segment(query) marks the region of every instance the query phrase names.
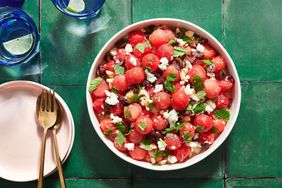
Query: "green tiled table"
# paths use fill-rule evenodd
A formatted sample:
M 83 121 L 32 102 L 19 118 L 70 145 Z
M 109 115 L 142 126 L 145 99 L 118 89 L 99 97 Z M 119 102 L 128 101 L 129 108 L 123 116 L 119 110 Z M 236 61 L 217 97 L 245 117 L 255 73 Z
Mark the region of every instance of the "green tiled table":
M 27 0 L 23 8 L 32 15 L 41 33 L 41 54 L 27 65 L 6 68 L 0 66 L 0 83 L 12 80 L 23 79 L 36 81 L 55 89 L 65 100 L 71 109 L 75 122 L 76 135 L 72 152 L 68 160 L 63 166 L 68 187 L 126 188 L 175 187 L 229 187 L 282 187 L 282 148 L 280 132 L 282 124 L 281 118 L 282 108 L 282 78 L 281 74 L 282 68 L 281 52 L 282 34 L 282 0 L 107 0 L 98 18 L 94 21 L 97 25 L 96 32 L 82 36 L 79 32 L 71 32 L 71 28 L 78 26 L 82 29 L 87 22 L 68 17 L 58 12 L 50 0 Z M 119 30 L 132 23 L 145 19 L 159 17 L 167 17 L 178 18 L 190 21 L 204 28 L 212 34 L 224 45 L 236 64 L 242 85 L 242 101 L 240 113 L 234 129 L 225 143 L 211 155 L 200 163 L 182 170 L 169 172 L 154 172 L 130 165 L 117 157 L 100 141 L 91 124 L 86 107 L 85 96 L 85 84 L 89 70 L 93 60 L 106 41 Z M 24 183 L 15 183 L 0 179 L 0 187 L 35 187 L 36 182 Z M 58 175 L 57 173 L 45 179 L 46 187 L 59 187 Z

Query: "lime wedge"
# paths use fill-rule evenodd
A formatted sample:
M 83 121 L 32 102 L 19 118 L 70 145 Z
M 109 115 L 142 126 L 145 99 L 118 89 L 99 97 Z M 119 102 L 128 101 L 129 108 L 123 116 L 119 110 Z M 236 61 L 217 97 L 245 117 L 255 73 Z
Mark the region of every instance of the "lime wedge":
M 85 4 L 83 0 L 70 0 L 68 5 L 66 9 L 72 12 L 76 12 L 75 13 L 83 11 L 85 8 Z
M 33 44 L 33 38 L 32 34 L 29 34 L 24 36 L 8 41 L 3 43 L 4 49 L 10 53 L 14 55 L 21 55 L 27 53 L 31 48 Z

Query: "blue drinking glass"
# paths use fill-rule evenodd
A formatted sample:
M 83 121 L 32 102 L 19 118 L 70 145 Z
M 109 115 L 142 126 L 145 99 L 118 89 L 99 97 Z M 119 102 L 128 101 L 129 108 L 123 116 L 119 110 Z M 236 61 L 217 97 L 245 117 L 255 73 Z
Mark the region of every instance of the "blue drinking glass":
M 39 52 L 39 43 L 40 37 L 36 25 L 30 16 L 22 10 L 17 8 L 7 7 L 0 7 L 0 65 L 7 65 L 5 66 L 13 65 L 21 63 L 26 63 Z
M 53 4 L 63 13 L 69 16 L 71 16 L 79 19 L 92 18 L 97 16 L 101 9 L 105 1 L 106 0 L 52 0 Z

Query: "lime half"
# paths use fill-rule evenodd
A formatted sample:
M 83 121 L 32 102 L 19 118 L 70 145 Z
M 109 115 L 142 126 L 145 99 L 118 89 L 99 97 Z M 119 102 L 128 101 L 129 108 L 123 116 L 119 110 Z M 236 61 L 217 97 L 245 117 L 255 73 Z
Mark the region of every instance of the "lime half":
M 70 0 L 68 5 L 66 9 L 69 11 L 77 13 L 78 12 L 80 12 L 84 10 L 85 8 L 85 4 L 83 0 Z
M 10 53 L 14 55 L 21 55 L 27 53 L 31 48 L 33 44 L 33 38 L 32 34 L 29 34 L 24 36 L 8 41 L 3 43 L 4 49 Z

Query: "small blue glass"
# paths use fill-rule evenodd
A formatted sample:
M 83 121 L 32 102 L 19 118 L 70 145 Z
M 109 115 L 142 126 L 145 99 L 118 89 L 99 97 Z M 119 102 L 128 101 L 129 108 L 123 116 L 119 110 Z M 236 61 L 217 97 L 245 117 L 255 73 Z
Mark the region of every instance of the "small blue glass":
M 0 0 L 0 7 L 8 6 L 13 7 L 21 7 L 23 5 L 24 1 L 25 0 Z
M 0 65 L 8 66 L 17 64 L 22 63 L 26 63 L 32 58 L 39 52 L 39 45 L 40 37 L 36 25 L 30 16 L 22 10 L 17 8 L 7 7 L 0 7 Z
M 63 13 L 69 16 L 74 17 L 80 19 L 92 18 L 97 16 L 101 9 L 105 1 L 106 0 L 52 0 L 53 4 Z M 82 10 L 78 11 L 74 11 L 71 9 L 69 9 L 69 6 L 71 1 L 79 1 L 83 3 L 85 8 Z

